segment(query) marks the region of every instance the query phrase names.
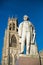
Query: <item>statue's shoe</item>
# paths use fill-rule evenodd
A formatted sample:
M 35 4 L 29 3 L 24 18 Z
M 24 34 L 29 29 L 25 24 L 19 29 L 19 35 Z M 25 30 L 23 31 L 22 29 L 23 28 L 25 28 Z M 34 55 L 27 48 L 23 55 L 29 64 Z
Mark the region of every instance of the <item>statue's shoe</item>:
M 24 52 L 23 52 L 19 54 L 24 54 Z

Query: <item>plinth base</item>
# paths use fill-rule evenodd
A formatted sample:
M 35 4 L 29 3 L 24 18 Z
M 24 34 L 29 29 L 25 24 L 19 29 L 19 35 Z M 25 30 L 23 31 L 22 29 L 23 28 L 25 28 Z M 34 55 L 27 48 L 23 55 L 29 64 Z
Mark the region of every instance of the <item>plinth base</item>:
M 40 65 L 40 60 L 38 56 L 37 57 L 35 56 L 29 56 L 21 55 L 18 59 L 16 63 L 16 65 Z

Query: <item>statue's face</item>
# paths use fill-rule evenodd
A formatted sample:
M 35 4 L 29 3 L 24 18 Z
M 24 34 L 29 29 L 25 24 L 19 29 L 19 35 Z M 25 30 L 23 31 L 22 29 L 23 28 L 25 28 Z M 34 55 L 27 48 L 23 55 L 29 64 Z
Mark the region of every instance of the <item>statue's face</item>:
M 24 17 L 24 21 L 27 21 L 29 19 L 26 17 Z

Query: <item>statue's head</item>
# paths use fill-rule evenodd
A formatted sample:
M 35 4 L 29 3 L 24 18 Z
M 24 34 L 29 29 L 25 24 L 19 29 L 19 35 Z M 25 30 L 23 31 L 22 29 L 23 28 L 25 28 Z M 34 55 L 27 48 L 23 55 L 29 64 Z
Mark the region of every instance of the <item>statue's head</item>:
M 25 21 L 26 21 L 30 18 L 26 15 L 25 14 L 23 18 L 24 20 Z

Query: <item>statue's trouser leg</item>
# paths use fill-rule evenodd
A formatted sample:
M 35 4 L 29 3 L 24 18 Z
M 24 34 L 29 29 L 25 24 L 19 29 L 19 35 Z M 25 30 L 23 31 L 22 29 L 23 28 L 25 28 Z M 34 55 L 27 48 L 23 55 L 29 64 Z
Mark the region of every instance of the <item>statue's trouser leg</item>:
M 21 54 L 24 50 L 25 40 L 25 35 L 26 35 L 23 31 L 22 36 L 21 47 Z
M 26 54 L 28 55 L 30 51 L 29 44 L 30 46 L 30 32 L 27 32 L 26 35 Z

